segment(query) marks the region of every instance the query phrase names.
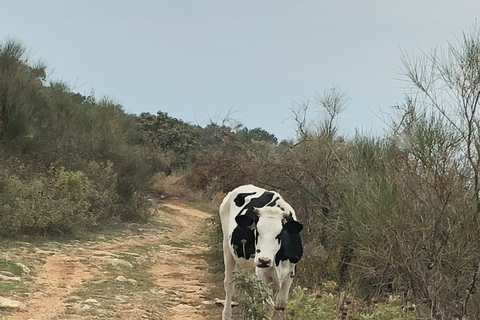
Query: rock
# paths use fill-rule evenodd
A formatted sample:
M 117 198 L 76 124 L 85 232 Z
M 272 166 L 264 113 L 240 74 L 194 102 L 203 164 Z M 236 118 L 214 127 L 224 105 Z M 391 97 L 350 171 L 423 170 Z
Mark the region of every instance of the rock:
M 138 283 L 138 281 L 134 279 L 127 279 L 126 277 L 122 276 L 118 276 L 115 280 L 115 281 L 120 282 L 128 282 L 132 284 L 133 285 L 137 285 Z
M 99 301 L 98 301 L 95 299 L 89 298 L 91 299 L 87 299 L 83 302 L 86 304 L 91 304 L 100 305 Z
M 1 274 L 0 275 L 0 280 L 5 281 L 14 281 L 21 282 L 21 278 L 20 277 L 12 276 L 8 276 Z
M 133 265 L 129 262 L 121 259 L 115 258 L 111 258 L 110 260 L 109 258 L 109 263 L 114 266 L 125 267 L 129 268 L 133 268 Z
M 13 309 L 23 308 L 23 304 L 20 302 L 12 299 L 1 297 L 0 298 L 0 308 L 15 308 Z
M 129 252 L 122 252 L 122 254 L 135 257 L 140 257 L 141 255 L 137 253 Z
M 100 263 L 101 264 L 107 263 L 109 264 L 116 267 L 122 267 L 133 268 L 133 266 L 130 262 L 118 258 L 94 256 L 90 258 L 90 261 L 97 267 L 101 269 Z
M 101 280 L 96 280 L 90 282 L 93 284 L 100 284 L 104 283 L 108 281 L 107 279 L 99 279 Z
M 21 268 L 23 273 L 29 275 L 31 271 L 30 268 L 29 268 L 23 264 L 19 262 L 17 262 L 16 265 Z

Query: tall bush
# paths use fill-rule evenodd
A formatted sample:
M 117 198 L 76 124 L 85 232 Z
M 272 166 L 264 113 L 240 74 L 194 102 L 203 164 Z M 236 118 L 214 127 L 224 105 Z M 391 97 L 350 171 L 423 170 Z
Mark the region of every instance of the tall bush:
M 125 113 L 120 105 L 108 99 L 101 99 L 72 92 L 66 84 L 61 82 L 47 83 L 46 68 L 43 64 L 30 61 L 25 47 L 19 41 L 7 40 L 0 44 L 0 163 L 11 162 L 24 165 L 29 176 L 19 168 L 13 169 L 7 165 L 3 167 L 5 179 L 4 184 L 16 190 L 20 187 L 17 198 L 5 187 L 0 201 L 4 206 L 3 220 L 22 221 L 21 215 L 25 217 L 23 227 L 15 226 L 16 232 L 31 232 L 27 230 L 52 230 L 56 228 L 61 232 L 73 232 L 76 218 L 85 222 L 79 222 L 80 229 L 88 222 L 86 217 L 93 214 L 92 225 L 98 220 L 107 220 L 113 217 L 124 220 L 144 219 L 148 214 L 146 207 L 147 203 L 140 192 L 152 176 L 156 168 L 148 152 L 140 142 L 141 132 L 136 117 Z M 45 197 L 36 195 L 34 191 L 45 185 L 43 194 L 48 193 L 48 185 L 60 192 L 60 186 L 54 187 L 55 183 L 62 185 L 68 193 L 49 197 L 57 200 L 58 213 L 54 213 L 54 208 Z M 25 197 L 33 199 L 32 203 L 42 203 L 46 211 L 28 212 L 28 203 L 23 203 Z M 83 203 L 89 201 L 89 207 L 83 219 Z M 75 192 L 79 198 L 78 207 L 73 205 Z M 50 171 L 53 167 L 62 169 L 54 174 Z M 12 204 L 19 210 L 13 213 Z M 63 205 L 68 207 L 62 212 Z M 64 224 L 55 227 L 55 223 Z

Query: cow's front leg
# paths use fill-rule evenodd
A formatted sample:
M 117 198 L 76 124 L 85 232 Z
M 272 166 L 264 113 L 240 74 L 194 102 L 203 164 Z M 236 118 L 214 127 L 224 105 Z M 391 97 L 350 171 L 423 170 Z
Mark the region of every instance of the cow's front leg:
M 278 270 L 279 280 L 278 278 L 279 284 L 279 289 L 277 293 L 275 304 L 275 310 L 285 311 L 286 306 L 286 302 L 288 298 L 291 285 L 292 284 L 295 271 L 295 266 L 287 261 L 282 261 L 280 267 L 282 267 Z
M 285 311 L 283 310 L 274 310 L 272 318 L 272 320 L 284 320 L 285 318 Z
M 224 308 L 222 314 L 222 320 L 232 320 L 232 298 L 234 290 L 234 286 L 232 281 L 233 279 L 233 274 L 235 270 L 236 264 L 234 258 L 229 251 L 228 244 L 224 248 L 224 253 L 225 275 L 224 281 L 225 299 Z
M 275 310 L 281 310 L 281 311 L 285 310 L 286 306 L 286 302 L 288 298 L 289 294 L 289 290 L 291 286 L 292 282 L 292 278 L 288 277 L 287 277 L 280 286 L 280 288 L 276 296 L 275 306 Z
M 280 286 L 278 291 L 276 297 L 273 315 L 272 319 L 275 320 L 284 320 L 285 318 L 286 301 L 287 301 L 289 293 L 289 290 L 292 283 L 292 278 L 288 277 L 287 277 L 282 281 L 284 282 L 280 282 Z

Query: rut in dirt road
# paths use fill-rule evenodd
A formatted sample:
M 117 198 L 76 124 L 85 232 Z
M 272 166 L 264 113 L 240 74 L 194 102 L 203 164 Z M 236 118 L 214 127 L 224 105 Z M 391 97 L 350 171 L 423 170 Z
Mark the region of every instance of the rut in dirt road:
M 136 225 L 119 236 L 94 242 L 76 241 L 62 244 L 55 242 L 48 243 L 39 248 L 34 246 L 13 248 L 4 254 L 13 262 L 21 262 L 33 270 L 30 275 L 22 275 L 23 284 L 29 289 L 24 292 L 10 291 L 0 296 L 13 299 L 21 304 L 21 308 L 9 309 L 0 309 L 0 318 L 7 320 L 23 320 L 27 319 L 44 320 L 117 319 L 189 319 L 193 320 L 220 319 L 221 308 L 213 303 L 212 289 L 217 286 L 210 282 L 207 262 L 203 259 L 207 248 L 204 241 L 206 221 L 210 214 L 190 208 L 179 203 L 165 203 L 152 199 L 152 211 L 155 221 L 147 225 Z

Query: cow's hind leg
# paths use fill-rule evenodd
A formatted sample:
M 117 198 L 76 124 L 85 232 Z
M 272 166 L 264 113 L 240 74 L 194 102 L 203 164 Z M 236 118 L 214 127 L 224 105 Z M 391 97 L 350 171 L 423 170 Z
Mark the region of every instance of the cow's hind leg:
M 231 254 L 229 250 L 228 246 L 224 246 L 224 252 L 225 274 L 224 282 L 225 296 L 225 301 L 224 308 L 222 314 L 222 320 L 232 320 L 232 298 L 234 289 L 233 280 L 233 274 L 235 270 L 236 264 L 234 258 Z

